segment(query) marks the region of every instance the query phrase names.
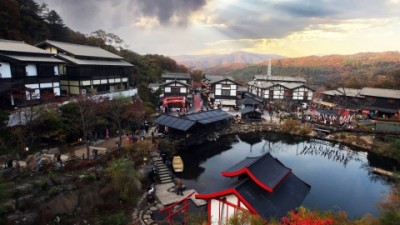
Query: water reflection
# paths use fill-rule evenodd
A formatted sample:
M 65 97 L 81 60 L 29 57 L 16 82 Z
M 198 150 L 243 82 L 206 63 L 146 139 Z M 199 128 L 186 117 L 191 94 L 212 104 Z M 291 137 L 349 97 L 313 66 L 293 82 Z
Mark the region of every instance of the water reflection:
M 357 162 L 361 162 L 361 159 L 367 156 L 367 152 L 356 151 L 352 150 L 348 147 L 340 144 L 336 145 L 334 143 L 322 140 L 316 139 L 311 139 L 309 144 L 304 146 L 304 148 L 297 154 L 302 155 L 318 155 L 333 161 L 343 164 L 345 168 L 349 162 L 353 160 Z
M 259 136 L 251 136 L 256 134 L 250 134 L 238 136 L 233 135 L 215 142 L 182 150 L 180 154 L 185 164 L 185 172 L 177 175 L 184 179 L 184 183 L 190 188 L 195 188 L 199 193 L 206 192 L 218 188 L 223 179 L 230 179 L 221 177 L 221 172 L 248 157 L 259 156 L 269 152 L 275 157 L 292 170 L 295 174 L 313 187 L 304 202 L 305 207 L 316 207 L 322 210 L 330 210 L 337 206 L 346 211 L 350 217 L 358 217 L 370 212 L 375 215 L 379 213 L 375 207 L 377 202 L 382 200 L 383 194 L 387 193 L 390 183 L 386 177 L 371 173 L 371 166 L 377 167 L 389 163 L 387 159 L 360 151 L 335 143 L 314 139 L 294 138 L 290 136 L 270 132 Z M 391 164 L 391 167 L 400 168 L 395 164 Z

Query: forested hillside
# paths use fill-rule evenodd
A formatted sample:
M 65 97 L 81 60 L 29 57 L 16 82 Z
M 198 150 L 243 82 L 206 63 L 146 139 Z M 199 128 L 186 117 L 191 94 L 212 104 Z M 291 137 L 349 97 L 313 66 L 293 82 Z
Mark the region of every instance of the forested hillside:
M 176 63 L 173 59 L 160 55 L 140 55 L 128 49 L 124 49 L 125 43 L 121 38 L 114 34 L 100 29 L 89 34 L 85 34 L 72 30 L 65 24 L 60 16 L 56 11 L 52 10 L 45 4 L 41 5 L 37 4 L 34 0 L 0 0 L 0 38 L 3 39 L 24 41 L 25 42 L 34 45 L 47 39 L 86 45 L 98 46 L 121 56 L 134 65 L 134 72 L 130 80 L 132 86 L 142 85 L 159 80 L 161 73 L 166 71 L 175 72 L 188 72 L 187 68 Z
M 384 52 L 382 53 L 362 53 L 351 55 L 310 56 L 309 57 L 291 58 L 272 60 L 272 75 L 293 76 L 305 77 L 310 84 L 323 85 L 334 88 L 340 85 L 357 88 L 364 86 L 387 88 L 400 88 L 400 52 Z M 232 69 L 231 67 L 217 68 L 211 68 L 205 71 L 213 74 L 216 70 L 220 74 L 230 75 L 237 79 L 247 81 L 251 79 L 254 74 L 267 74 L 268 61 L 260 64 L 245 67 L 237 69 Z

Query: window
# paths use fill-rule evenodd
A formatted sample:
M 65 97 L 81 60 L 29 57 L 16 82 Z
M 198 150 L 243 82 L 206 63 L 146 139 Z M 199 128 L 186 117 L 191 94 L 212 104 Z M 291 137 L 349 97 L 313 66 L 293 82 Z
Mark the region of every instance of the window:
M 177 94 L 180 93 L 180 87 L 171 87 L 171 93 Z
M 393 99 L 389 99 L 387 100 L 388 104 L 394 104 L 397 102 Z
M 230 95 L 230 90 L 228 89 L 222 89 L 221 91 L 221 95 L 228 96 Z

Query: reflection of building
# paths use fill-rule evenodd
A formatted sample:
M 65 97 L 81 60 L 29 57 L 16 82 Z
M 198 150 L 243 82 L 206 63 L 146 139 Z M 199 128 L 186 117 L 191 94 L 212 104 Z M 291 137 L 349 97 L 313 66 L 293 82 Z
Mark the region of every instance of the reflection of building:
M 248 211 L 253 214 L 257 214 L 267 220 L 273 217 L 278 218 L 286 215 L 288 211 L 293 210 L 301 204 L 308 193 L 311 187 L 292 173 L 291 169 L 286 167 L 269 153 L 262 156 L 253 158 L 247 158 L 221 174 L 228 177 L 238 177 L 237 181 L 226 180 L 224 184 L 225 188 L 223 190 L 219 190 L 209 193 L 196 194 L 196 198 L 208 200 L 208 224 L 218 224 L 225 223 L 229 218 L 239 211 Z
M 348 109 L 353 109 L 362 110 L 367 113 L 371 112 L 377 112 L 381 115 L 385 114 L 389 116 L 397 113 L 398 115 L 400 108 L 400 90 L 376 88 L 365 87 L 361 89 L 339 88 L 335 90 L 329 90 L 322 93 L 322 101 L 336 106 L 341 108 Z
M 60 84 L 59 67 L 64 64 L 61 60 L 54 58 L 54 54 L 24 43 L 23 42 L 4 40 L 0 40 L 0 104 L 2 108 L 9 108 L 18 105 L 20 101 L 34 99 L 40 99 L 46 92 L 57 96 L 60 95 Z
M 90 93 L 94 94 L 100 92 L 112 92 L 129 88 L 129 76 L 131 75 L 133 65 L 123 60 L 123 58 L 119 56 L 98 47 L 59 42 L 47 40 L 37 45 L 39 47 L 55 54 L 67 64 L 61 68 L 60 75 L 61 90 L 63 94 L 70 94 L 74 95 Z

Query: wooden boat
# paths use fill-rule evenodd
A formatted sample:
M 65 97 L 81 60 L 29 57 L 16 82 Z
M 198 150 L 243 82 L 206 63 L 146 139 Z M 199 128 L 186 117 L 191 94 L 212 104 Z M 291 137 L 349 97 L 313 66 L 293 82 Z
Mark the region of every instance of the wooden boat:
M 172 162 L 172 166 L 175 172 L 183 172 L 184 166 L 182 158 L 179 156 L 174 156 Z

